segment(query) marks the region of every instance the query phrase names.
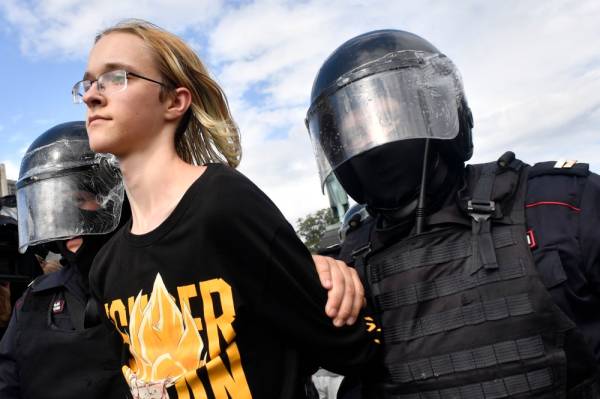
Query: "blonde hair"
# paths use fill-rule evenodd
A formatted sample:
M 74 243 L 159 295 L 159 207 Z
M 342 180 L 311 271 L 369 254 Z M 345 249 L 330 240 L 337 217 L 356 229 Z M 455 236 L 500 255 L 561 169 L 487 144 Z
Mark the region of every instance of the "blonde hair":
M 104 36 L 114 32 L 129 33 L 137 36 L 143 40 L 154 53 L 161 74 L 167 87 L 161 91 L 161 101 L 169 90 L 179 87 L 186 87 L 192 94 L 191 106 L 181 119 L 175 134 L 175 148 L 178 155 L 185 161 L 191 164 L 200 164 L 208 162 L 226 162 L 233 167 L 237 167 L 241 159 L 241 148 L 239 131 L 231 115 L 226 97 L 222 89 L 210 76 L 205 66 L 192 49 L 177 36 L 147 21 L 136 19 L 122 21 L 98 34 L 95 39 L 95 43 Z

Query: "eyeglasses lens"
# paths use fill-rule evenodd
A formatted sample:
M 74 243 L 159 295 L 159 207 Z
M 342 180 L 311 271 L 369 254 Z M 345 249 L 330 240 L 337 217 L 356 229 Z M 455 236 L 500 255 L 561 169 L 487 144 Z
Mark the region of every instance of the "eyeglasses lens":
M 98 92 L 105 94 L 108 94 L 125 90 L 127 83 L 127 72 L 123 70 L 115 70 L 100 75 L 96 81 L 84 80 L 76 83 L 72 90 L 73 102 L 76 103 L 83 103 L 83 97 L 87 91 L 91 88 L 94 82 L 96 82 Z

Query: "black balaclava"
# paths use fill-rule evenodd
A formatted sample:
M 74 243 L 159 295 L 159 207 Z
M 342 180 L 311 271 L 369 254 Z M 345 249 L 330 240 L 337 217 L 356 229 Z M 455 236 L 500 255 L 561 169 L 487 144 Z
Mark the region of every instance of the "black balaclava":
M 83 241 L 78 250 L 74 253 L 68 250 L 66 244 L 67 240 L 62 240 L 57 242 L 57 246 L 61 255 L 68 266 L 77 267 L 82 277 L 87 286 L 87 277 L 95 256 L 102 247 L 110 238 L 113 234 L 105 234 L 103 235 L 89 235 L 81 236 Z
M 425 141 L 420 139 L 393 142 L 376 147 L 352 158 L 337 168 L 335 172 L 338 179 L 350 196 L 359 203 L 367 204 L 370 209 L 379 211 L 392 210 L 403 208 L 417 198 L 424 153 Z
M 403 231 L 412 228 L 420 189 L 425 146 L 425 139 L 415 139 L 388 143 L 356 156 L 336 169 L 336 175 L 350 196 L 358 202 L 367 204 L 369 212 L 378 218 L 378 227 L 382 229 L 399 228 Z M 454 190 L 463 167 L 463 163 L 444 157 L 437 147 L 446 144 L 442 141 L 433 141 L 430 150 L 426 194 L 426 215 L 430 215 L 440 209 Z
M 104 234 L 92 235 L 85 235 L 81 236 L 83 242 L 79 249 L 74 253 L 68 250 L 66 246 L 67 240 L 56 241 L 56 245 L 63 258 L 69 266 L 76 266 L 78 269 L 87 288 L 88 280 L 88 274 L 91 268 L 94 259 L 96 255 L 105 243 L 122 227 L 131 219 L 131 210 L 128 199 L 125 197 L 123 201 L 120 219 L 119 223 L 116 229 L 112 232 Z M 96 212 L 85 211 L 91 214 Z

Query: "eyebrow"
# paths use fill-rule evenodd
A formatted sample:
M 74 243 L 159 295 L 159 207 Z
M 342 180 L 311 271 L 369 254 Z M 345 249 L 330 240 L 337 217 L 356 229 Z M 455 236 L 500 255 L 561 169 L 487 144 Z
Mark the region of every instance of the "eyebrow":
M 116 62 L 112 62 L 110 63 L 106 63 L 101 70 L 100 74 L 99 75 L 105 72 L 119 69 L 123 69 L 129 71 L 133 71 L 134 68 L 126 64 Z M 86 71 L 83 76 L 83 80 L 93 79 L 94 75 L 90 72 Z

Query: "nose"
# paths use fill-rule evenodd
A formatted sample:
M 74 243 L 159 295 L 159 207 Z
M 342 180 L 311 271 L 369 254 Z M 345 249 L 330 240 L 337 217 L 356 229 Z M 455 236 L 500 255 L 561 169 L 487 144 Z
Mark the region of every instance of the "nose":
M 83 102 L 89 107 L 87 108 L 92 108 L 103 103 L 105 101 L 105 97 L 98 91 L 98 81 L 94 81 L 88 90 L 84 93 L 83 98 Z

